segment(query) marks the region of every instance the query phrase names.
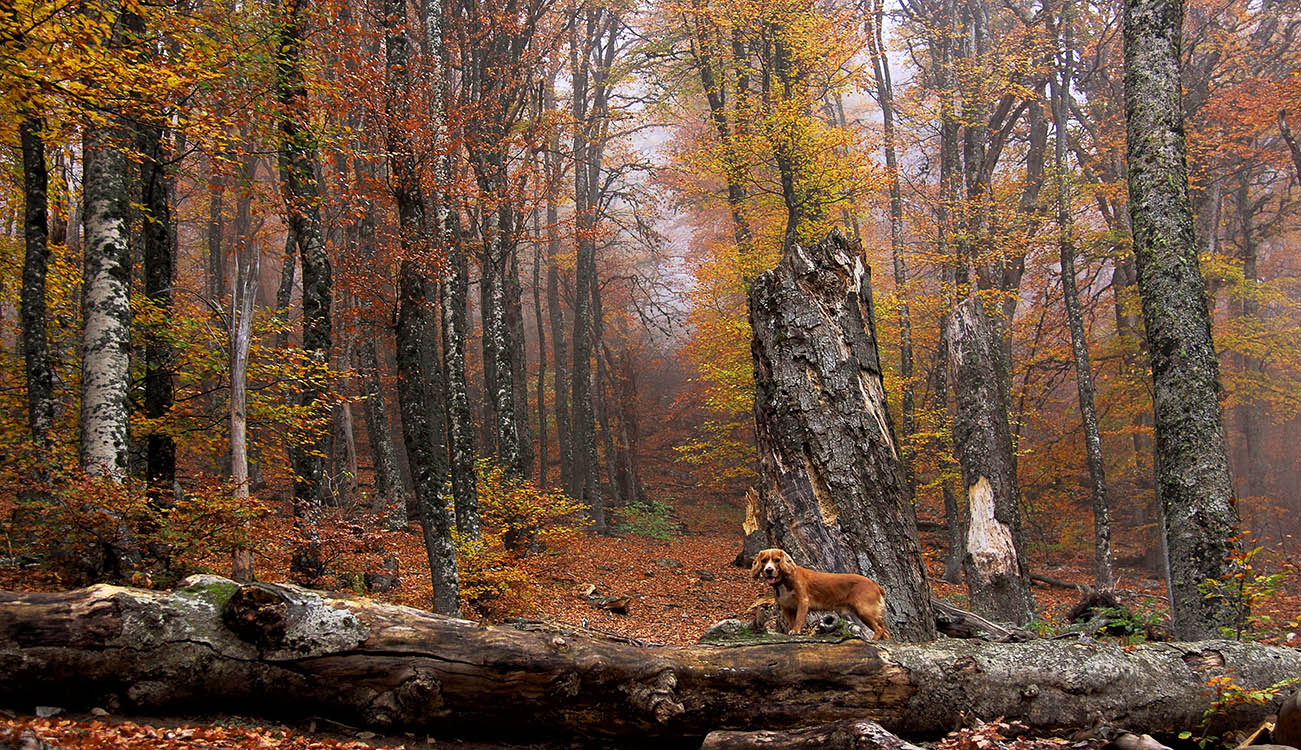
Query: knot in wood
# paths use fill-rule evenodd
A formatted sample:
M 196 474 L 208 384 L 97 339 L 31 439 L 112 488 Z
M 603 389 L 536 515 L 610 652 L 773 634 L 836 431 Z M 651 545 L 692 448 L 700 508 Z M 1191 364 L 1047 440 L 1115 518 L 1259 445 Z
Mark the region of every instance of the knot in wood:
M 392 691 L 403 716 L 409 717 L 426 716 L 443 708 L 443 698 L 441 692 L 441 683 L 436 676 L 424 669 L 416 669 Z
M 630 703 L 637 708 L 654 717 L 656 722 L 664 724 L 674 717 L 683 714 L 685 710 L 676 694 L 677 680 L 675 672 L 670 668 L 664 668 L 650 679 L 622 686 L 628 697 Z
M 569 645 L 565 639 L 558 635 L 552 638 L 550 642 L 550 646 L 556 653 L 561 654 L 567 653 L 571 650 Z

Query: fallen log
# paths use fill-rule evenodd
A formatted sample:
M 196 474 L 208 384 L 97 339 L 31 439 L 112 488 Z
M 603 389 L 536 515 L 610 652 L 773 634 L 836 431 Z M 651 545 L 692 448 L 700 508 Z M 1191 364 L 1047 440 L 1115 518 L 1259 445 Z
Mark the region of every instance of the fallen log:
M 846 720 L 838 722 L 790 731 L 765 730 L 756 732 L 716 731 L 707 735 L 701 746 L 702 750 L 922 750 L 919 746 L 909 743 L 890 733 L 875 722 L 867 720 Z
M 239 584 L 217 577 L 195 576 L 174 592 L 161 592 L 102 585 L 64 593 L 0 593 L 0 704 L 28 710 L 36 704 L 160 713 L 225 711 L 289 720 L 319 715 L 373 729 L 418 731 L 447 736 L 546 737 L 593 736 L 697 742 L 712 730 L 784 730 L 854 719 L 874 719 L 891 732 L 917 738 L 941 735 L 966 719 L 1005 716 L 1038 731 L 1092 725 L 1098 718 L 1154 735 L 1196 728 L 1210 702 L 1208 680 L 1228 674 L 1244 689 L 1262 688 L 1301 673 L 1301 651 L 1224 641 L 1123 646 L 1048 641 L 1011 644 L 950 640 L 922 644 L 846 642 L 828 643 L 802 639 L 724 646 L 650 647 L 536 623 L 491 627 L 399 606 L 276 584 Z M 1253 727 L 1272 709 L 1244 704 L 1227 709 L 1226 726 Z

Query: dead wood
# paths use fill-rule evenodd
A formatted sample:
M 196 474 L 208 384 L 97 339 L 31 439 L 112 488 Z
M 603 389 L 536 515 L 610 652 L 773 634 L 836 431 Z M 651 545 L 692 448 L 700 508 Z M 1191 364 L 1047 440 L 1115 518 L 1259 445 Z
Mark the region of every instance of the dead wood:
M 695 743 L 714 730 L 784 731 L 848 720 L 872 719 L 902 737 L 933 737 L 953 729 L 962 716 L 1018 720 L 1035 732 L 1091 725 L 1099 718 L 1156 736 L 1197 728 L 1210 702 L 1208 680 L 1228 674 L 1244 689 L 1264 688 L 1301 672 L 1301 652 L 1286 648 L 1222 641 L 1124 646 L 1039 640 L 1015 645 L 955 639 L 923 644 L 850 641 L 831 643 L 783 638 L 725 646 L 651 647 L 562 626 L 528 623 L 491 627 L 408 608 L 276 584 L 245 584 L 206 575 L 189 579 L 176 591 L 162 592 L 103 585 L 60 593 L 0 593 L 0 704 L 29 711 L 34 704 L 136 711 L 147 714 L 226 711 L 284 720 L 321 716 L 376 730 L 541 739 L 582 736 Z M 1224 724 L 1250 729 L 1272 710 L 1268 705 L 1229 708 Z

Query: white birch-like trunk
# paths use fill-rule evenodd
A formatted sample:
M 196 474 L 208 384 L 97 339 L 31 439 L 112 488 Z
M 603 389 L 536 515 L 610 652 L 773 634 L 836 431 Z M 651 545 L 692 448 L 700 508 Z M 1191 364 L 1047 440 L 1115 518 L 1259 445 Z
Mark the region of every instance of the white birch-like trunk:
M 230 452 L 235 498 L 246 501 L 250 496 L 247 439 L 247 374 L 251 335 L 251 325 L 258 284 L 258 265 L 241 270 L 236 259 L 236 286 L 232 296 L 230 350 Z M 242 544 L 233 553 L 232 578 L 243 583 L 254 579 L 252 551 Z
M 129 314 L 128 299 L 130 267 L 127 216 L 127 164 L 125 154 L 113 143 L 114 129 L 90 128 L 85 135 L 84 196 L 85 249 L 84 253 L 82 395 L 80 422 L 80 462 L 85 472 L 122 481 L 127 470 L 129 353 Z

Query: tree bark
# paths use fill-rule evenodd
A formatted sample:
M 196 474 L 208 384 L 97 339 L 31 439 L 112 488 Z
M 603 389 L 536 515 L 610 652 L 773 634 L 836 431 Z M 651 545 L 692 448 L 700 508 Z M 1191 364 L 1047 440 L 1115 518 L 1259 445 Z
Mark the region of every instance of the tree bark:
M 367 391 L 363 407 L 369 441 L 374 459 L 375 493 L 371 510 L 385 519 L 385 526 L 391 530 L 399 530 L 407 526 L 406 501 L 407 492 L 398 465 L 389 421 L 387 401 L 383 392 L 377 347 L 373 338 L 367 338 L 360 343 L 357 352 L 357 365 L 362 374 L 363 387 Z
M 883 29 L 884 3 L 880 0 L 873 0 L 869 17 L 868 44 L 874 68 L 878 102 L 882 114 L 883 146 L 889 182 L 890 205 L 889 209 L 892 263 L 899 308 L 901 402 L 903 426 L 903 445 L 902 455 L 910 496 L 914 495 L 916 482 L 909 447 L 916 430 L 913 375 L 914 369 L 910 314 L 907 295 L 908 274 L 904 252 L 902 197 L 895 144 L 893 92 L 889 63 L 883 44 Z
M 130 263 L 127 226 L 128 188 L 126 149 L 130 141 L 126 129 L 110 125 L 86 129 L 84 148 L 84 196 L 85 236 L 83 292 L 83 336 L 81 426 L 81 466 L 89 474 L 106 476 L 118 481 L 125 478 L 127 467 L 129 356 L 129 289 Z
M 569 360 L 565 315 L 560 298 L 560 271 L 559 264 L 560 244 L 557 196 L 560 191 L 562 171 L 558 129 L 552 135 L 544 160 L 548 183 L 546 208 L 547 232 L 547 304 L 552 343 L 554 370 L 553 381 L 554 411 L 557 428 L 557 440 L 559 452 L 560 486 L 570 489 L 572 469 L 574 463 L 573 444 L 570 433 L 570 382 L 566 368 Z M 544 85 L 544 107 L 548 110 L 554 109 L 554 74 L 550 74 Z
M 321 228 L 320 207 L 321 191 L 315 176 L 318 158 L 312 134 L 306 128 L 308 111 L 307 90 L 301 66 L 303 0 L 281 0 L 275 38 L 275 84 L 278 103 L 279 168 L 288 224 L 298 246 L 302 272 L 303 350 L 322 363 L 329 362 L 331 343 L 331 271 Z M 322 439 L 319 435 L 306 443 L 293 445 L 289 451 L 294 474 L 294 528 L 300 539 L 290 563 L 293 574 L 309 580 L 324 574 L 318 530 L 323 479 Z M 319 387 L 304 387 L 299 396 L 300 405 L 311 408 L 323 395 Z
M 1218 597 L 1206 598 L 1200 587 L 1205 580 L 1227 580 L 1234 570 L 1229 559 L 1237 550 L 1238 519 L 1221 425 L 1217 356 L 1213 346 L 1204 280 L 1200 272 L 1189 197 L 1180 79 L 1182 4 L 1179 0 L 1126 0 L 1124 22 L 1129 204 L 1138 277 L 1154 390 L 1156 481 L 1169 560 L 1173 623 L 1177 638 L 1190 638 L 1215 634 L 1219 627 L 1234 624 L 1237 604 Z
M 176 272 L 176 235 L 171 206 L 170 179 L 167 173 L 166 128 L 148 122 L 139 127 L 138 136 L 143 159 L 140 169 L 140 199 L 144 216 L 142 235 L 143 239 L 144 293 L 152 304 L 162 312 L 164 322 L 171 319 L 172 293 Z M 161 329 L 148 332 L 145 352 L 144 417 L 160 421 L 171 411 L 174 399 L 173 369 L 175 356 Z M 176 448 L 174 438 L 165 431 L 156 430 L 147 435 L 146 476 L 151 489 L 151 502 L 167 506 L 171 501 L 173 484 L 176 477 Z
M 431 87 L 428 116 L 435 143 L 435 183 L 432 190 L 432 233 L 436 247 L 447 251 L 448 265 L 440 284 L 440 331 L 444 358 L 443 367 L 447 392 L 447 435 L 448 465 L 457 531 L 468 539 L 478 539 L 480 535 L 480 517 L 475 470 L 474 429 L 465 370 L 466 312 L 468 269 L 457 213 L 450 197 L 452 176 L 447 117 L 446 58 L 443 5 L 439 0 L 425 0 L 422 4 L 423 38 L 425 45 L 425 83 Z
M 28 422 L 33 442 L 39 449 L 50 448 L 54 418 L 53 376 L 46 325 L 46 278 L 50 259 L 47 192 L 48 180 L 41 120 L 27 115 L 20 127 L 24 182 L 24 233 L 25 249 L 20 307 L 27 392 Z
M 1094 520 L 1095 584 L 1100 591 L 1111 591 L 1114 581 L 1111 554 L 1111 537 L 1108 500 L 1099 426 L 1094 400 L 1095 393 L 1088 346 L 1075 276 L 1075 250 L 1072 238 L 1071 204 L 1067 158 L 1068 99 L 1073 78 L 1072 47 L 1073 0 L 1067 0 L 1063 5 L 1056 56 L 1058 71 L 1051 84 L 1053 120 L 1055 131 L 1055 168 L 1057 176 L 1057 214 L 1059 254 L 1064 303 L 1066 309 L 1077 383 L 1077 395 L 1085 441 L 1087 465 L 1090 477 L 1091 502 Z
M 140 712 L 226 711 L 286 719 L 321 716 L 381 730 L 527 739 L 585 736 L 689 745 L 713 730 L 784 730 L 868 717 L 898 735 L 933 738 L 959 726 L 967 716 L 1004 717 L 1038 732 L 1092 726 L 1099 716 L 1133 730 L 1165 735 L 1198 728 L 1213 699 L 1205 687 L 1210 679 L 1230 675 L 1244 690 L 1261 689 L 1301 672 L 1301 651 L 1227 641 L 1126 646 L 1046 640 L 1011 645 L 953 639 L 929 644 L 786 641 L 734 646 L 651 647 L 574 628 L 526 622 L 494 628 L 406 608 L 275 584 L 238 585 L 215 576 L 194 576 L 172 593 L 100 585 L 61 593 L 0 593 L 0 670 L 0 703 L 10 706 L 55 705 L 76 709 L 97 706 Z M 1210 731 L 1254 726 L 1272 710 L 1270 705 L 1227 706 Z
M 409 58 L 405 0 L 386 0 L 384 10 L 386 49 L 387 148 L 393 194 L 397 204 L 402 258 L 399 269 L 397 339 L 398 393 L 405 445 L 421 512 L 420 517 L 433 590 L 434 611 L 455 616 L 460 613 L 458 563 L 451 535 L 454 517 L 443 502 L 443 481 L 438 475 L 424 370 L 426 365 L 422 344 L 433 327 L 426 293 L 427 285 L 422 269 L 423 262 L 420 242 L 426 218 L 411 140 L 399 120 L 400 103 L 408 96 L 408 71 Z
M 934 627 L 912 509 L 887 406 L 878 356 L 868 268 L 863 263 L 859 247 L 836 231 L 807 251 L 795 243 L 775 269 L 763 273 L 750 288 L 749 305 L 756 387 L 755 417 L 760 469 L 759 517 L 771 544 L 786 549 L 798 563 L 829 571 L 860 573 L 876 579 L 887 591 L 887 622 L 895 636 L 912 640 L 934 639 Z
M 1004 393 L 998 382 L 997 341 L 978 298 L 973 295 L 953 308 L 946 323 L 949 348 L 949 380 L 953 383 L 958 403 L 952 432 L 968 496 L 967 551 L 963 565 L 973 611 L 981 615 L 1022 625 L 1034 617 L 1034 607 L 1020 532 L 1019 495 Z
M 237 260 L 231 307 L 232 318 L 230 336 L 230 448 L 232 477 L 236 499 L 249 499 L 249 466 L 247 446 L 247 375 L 249 352 L 252 340 L 251 329 L 257 291 L 259 266 L 240 267 Z M 231 576 L 237 581 L 248 582 L 255 578 L 253 551 L 243 544 L 234 549 Z
M 904 741 L 890 733 L 874 721 L 848 719 L 840 721 L 792 731 L 774 731 L 770 730 L 754 732 L 734 731 L 715 731 L 707 735 L 701 746 L 702 750 L 922 750 L 917 746 Z

